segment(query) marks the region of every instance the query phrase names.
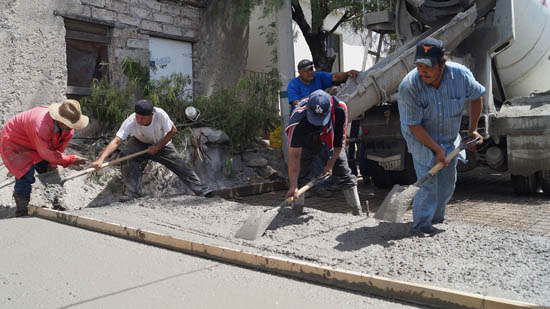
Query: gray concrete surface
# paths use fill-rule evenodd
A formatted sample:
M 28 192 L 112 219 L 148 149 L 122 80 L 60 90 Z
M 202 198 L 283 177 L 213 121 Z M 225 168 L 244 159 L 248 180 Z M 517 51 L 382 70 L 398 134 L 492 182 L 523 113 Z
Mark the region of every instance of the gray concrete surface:
M 411 306 L 311 284 L 216 262 L 68 226 L 36 218 L 17 218 L 0 220 L 0 308 L 226 308 L 407 308 Z

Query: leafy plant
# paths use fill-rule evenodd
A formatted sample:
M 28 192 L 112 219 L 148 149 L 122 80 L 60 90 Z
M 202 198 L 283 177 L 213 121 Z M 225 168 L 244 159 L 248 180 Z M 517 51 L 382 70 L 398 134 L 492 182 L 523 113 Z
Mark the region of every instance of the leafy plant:
M 201 118 L 208 121 L 206 125 L 224 131 L 229 137 L 229 149 L 231 153 L 240 152 L 255 143 L 258 135 L 267 136 L 280 120 L 277 107 L 278 97 L 278 91 L 280 83 L 276 69 L 267 74 L 249 73 L 242 77 L 236 89 L 225 89 L 209 97 L 198 97 L 191 101 L 189 93 L 190 78 L 179 73 L 175 73 L 168 77 L 164 77 L 159 80 L 149 80 L 149 69 L 129 58 L 124 58 L 121 65 L 123 74 L 128 78 L 128 82 L 123 88 L 119 89 L 110 83 L 106 78 L 93 81 L 91 95 L 81 100 L 84 113 L 109 124 L 107 128 L 113 133 L 133 111 L 133 104 L 136 100 L 142 98 L 151 100 L 155 106 L 164 109 L 175 124 L 181 124 L 188 121 L 185 116 L 185 107 L 193 106 L 201 111 Z M 174 140 L 175 146 L 186 146 L 191 130 L 180 130 Z

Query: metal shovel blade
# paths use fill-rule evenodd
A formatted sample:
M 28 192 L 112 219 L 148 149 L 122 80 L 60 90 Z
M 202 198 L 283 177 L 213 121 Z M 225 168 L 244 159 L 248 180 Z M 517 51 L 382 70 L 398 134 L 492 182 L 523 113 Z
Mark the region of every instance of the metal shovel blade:
M 236 237 L 248 240 L 255 240 L 262 236 L 271 223 L 279 213 L 282 208 L 288 205 L 292 202 L 292 197 L 285 200 L 278 206 L 269 210 L 257 213 L 250 216 L 236 234 L 235 237 Z M 319 183 L 328 179 L 330 175 L 328 173 L 310 181 L 298 190 L 298 197 L 305 193 L 308 190 Z
M 235 237 L 244 239 L 249 240 L 255 240 L 262 236 L 268 227 L 278 214 L 282 206 L 267 210 L 259 212 L 250 216 L 239 230 L 235 235 Z
M 420 188 L 414 185 L 412 185 L 405 187 L 396 184 L 392 189 L 387 195 L 384 200 L 382 204 L 376 213 L 374 218 L 381 220 L 392 222 L 400 222 L 404 213 L 412 204 L 414 197 Z

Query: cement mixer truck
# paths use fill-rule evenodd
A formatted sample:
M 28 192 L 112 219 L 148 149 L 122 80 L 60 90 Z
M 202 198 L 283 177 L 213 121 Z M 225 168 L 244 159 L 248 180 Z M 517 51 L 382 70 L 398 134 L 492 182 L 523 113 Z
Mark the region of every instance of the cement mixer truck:
M 479 131 L 484 137 L 484 143 L 467 152 L 468 164 L 459 164 L 459 173 L 481 166 L 486 166 L 500 172 L 509 172 L 515 193 L 529 195 L 542 189 L 545 194 L 550 194 L 550 0 L 386 0 L 386 9 L 366 15 L 366 26 L 371 30 L 384 34 L 393 33 L 399 48 L 365 72 L 361 72 L 356 80 L 348 80 L 336 95 L 347 103 L 350 119 L 361 119 L 360 141 L 365 150 L 369 175 L 377 187 L 390 188 L 394 183 L 409 184 L 416 180 L 411 156 L 401 135 L 396 92 L 401 79 L 415 66 L 413 62 L 416 43 L 429 35 L 443 41 L 452 61 L 466 65 L 487 90 L 483 98 L 484 106 L 479 124 Z M 468 112 L 463 110 L 463 129 L 466 134 L 468 127 Z

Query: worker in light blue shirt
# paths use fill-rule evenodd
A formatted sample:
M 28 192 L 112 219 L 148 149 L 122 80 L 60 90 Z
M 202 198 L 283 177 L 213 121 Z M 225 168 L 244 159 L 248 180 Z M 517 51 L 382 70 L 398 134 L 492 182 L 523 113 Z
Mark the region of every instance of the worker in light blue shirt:
M 458 159 L 465 160 L 465 151 L 449 162 L 445 162 L 445 156 L 456 148 L 462 142 L 459 134 L 463 109 L 465 104 L 470 102 L 468 138 L 479 138 L 482 144 L 482 136 L 476 131 L 482 108 L 482 96 L 486 89 L 476 81 L 472 73 L 462 65 L 448 61 L 444 57 L 445 50 L 441 41 L 431 38 L 427 38 L 418 43 L 415 58 L 416 68 L 407 74 L 399 86 L 398 99 L 402 133 L 407 143 L 409 151 L 412 155 L 416 174 L 419 179 L 427 173 L 436 164 L 442 161 L 445 167 L 420 188 L 414 199 L 413 206 L 413 223 L 411 231 L 415 234 L 434 235 L 438 230 L 434 228 L 433 224 L 442 223 L 445 217 L 445 207 L 454 192 L 456 180 L 456 167 Z

